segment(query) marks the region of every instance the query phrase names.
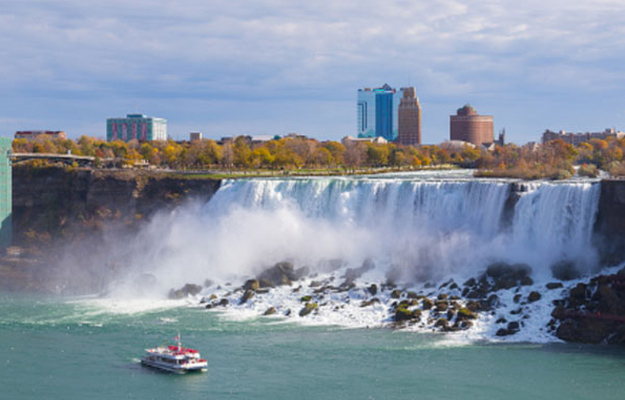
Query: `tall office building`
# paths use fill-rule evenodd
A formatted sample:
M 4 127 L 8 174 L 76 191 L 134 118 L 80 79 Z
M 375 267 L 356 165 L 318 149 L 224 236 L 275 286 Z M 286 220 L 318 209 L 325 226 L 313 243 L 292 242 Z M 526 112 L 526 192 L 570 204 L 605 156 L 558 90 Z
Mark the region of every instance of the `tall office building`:
M 418 98 L 416 96 L 414 86 L 400 89 L 403 95 L 400 100 L 398 108 L 398 133 L 397 142 L 406 145 L 416 145 L 421 144 L 421 109 Z
M 450 116 L 450 140 L 456 140 L 468 142 L 478 146 L 487 143 L 494 143 L 494 129 L 493 116 L 478 115 L 474 108 L 467 104 L 463 107 L 457 110 L 457 115 Z
M 400 99 L 400 94 L 393 88 L 386 84 L 381 87 L 372 89 L 370 88 L 359 89 L 357 102 L 358 112 L 357 130 L 359 138 L 378 137 L 383 137 L 389 141 L 394 141 L 398 135 L 398 117 L 397 113 Z
M 125 142 L 132 140 L 148 141 L 161 140 L 167 140 L 167 123 L 166 119 L 160 118 L 150 117 L 140 114 L 129 114 L 124 118 L 111 118 L 107 119 L 107 141 L 121 140 Z

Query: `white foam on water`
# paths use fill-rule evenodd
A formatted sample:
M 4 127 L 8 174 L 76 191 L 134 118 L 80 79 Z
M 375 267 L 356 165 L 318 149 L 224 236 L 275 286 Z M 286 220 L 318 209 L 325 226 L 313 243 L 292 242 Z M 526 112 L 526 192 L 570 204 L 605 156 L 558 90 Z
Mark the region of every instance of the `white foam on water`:
M 511 291 L 498 293 L 501 305 L 494 317 L 483 313 L 469 331 L 448 336 L 464 341 L 492 340 L 541 342 L 555 340 L 545 327 L 557 291 L 545 291 L 544 284 L 552 279 L 550 265 L 562 259 L 575 260 L 585 274 L 596 266 L 597 255 L 590 241 L 599 197 L 599 185 L 589 181 L 560 183 L 541 182 L 521 185 L 524 189 L 515 205 L 507 204 L 511 188 L 510 180 L 489 181 L 473 179 L 465 172 L 429 172 L 422 174 L 397 174 L 381 177 L 294 179 L 260 179 L 225 181 L 211 201 L 204 205 L 195 204 L 157 215 L 129 246 L 142 251 L 122 250 L 130 256 L 129 264 L 134 266 L 133 275 L 120 293 L 135 292 L 136 276 L 154 277 L 156 290 L 162 293 L 189 283 L 202 284 L 207 278 L 221 284 L 232 281 L 233 287 L 204 289 L 203 295 L 217 294 L 231 303 L 222 313 L 224 318 L 242 320 L 259 317 L 270 307 L 276 307 L 278 316 L 307 325 L 332 325 L 349 328 L 384 327 L 391 322 L 389 290 L 377 295 L 381 303 L 366 307 L 359 307 L 367 296 L 363 288 L 366 283 L 383 283 L 390 276 L 400 286 L 430 293 L 422 287 L 427 280 L 439 284 L 453 278 L 458 283 L 481 274 L 491 262 L 525 263 L 531 266 L 535 286 L 521 288 L 519 293 L 524 300 L 532 289 L 539 291 L 544 297 L 535 303 L 523 305 L 522 315 L 509 314 L 519 308 Z M 315 295 L 309 287 L 312 278 L 253 297 L 245 304 L 238 304 L 242 292 L 225 295 L 228 291 L 277 262 L 290 259 L 296 267 L 308 266 L 316 281 L 334 277 L 333 285 L 338 286 L 345 268 L 359 268 L 365 259 L 372 259 L 376 267 L 358 279 L 358 287 L 348 292 L 326 294 L 315 312 L 305 317 L 299 317 L 303 295 Z M 185 304 L 125 299 L 116 304 L 113 297 L 100 305 L 110 313 L 129 314 Z M 509 321 L 519 320 L 524 326 L 519 334 L 503 338 L 496 337 L 499 313 Z M 328 273 L 328 260 L 342 260 L 342 272 Z M 431 324 L 425 323 L 407 328 L 415 331 L 432 332 Z M 292 292 L 301 285 L 299 293 Z

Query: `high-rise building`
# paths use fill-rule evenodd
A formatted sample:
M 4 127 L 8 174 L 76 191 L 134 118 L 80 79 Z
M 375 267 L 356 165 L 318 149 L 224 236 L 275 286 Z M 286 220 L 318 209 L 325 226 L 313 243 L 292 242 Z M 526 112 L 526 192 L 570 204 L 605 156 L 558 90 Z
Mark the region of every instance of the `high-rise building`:
M 414 87 L 401 88 L 402 96 L 398 108 L 398 133 L 397 142 L 406 145 L 416 145 L 421 144 L 421 109 L 418 98 L 416 96 Z
M 124 118 L 111 118 L 107 119 L 107 141 L 121 140 L 126 142 L 132 140 L 148 141 L 161 140 L 167 140 L 167 123 L 166 119 L 160 118 L 150 117 L 140 114 L 129 114 Z
M 400 94 L 393 88 L 386 84 L 381 87 L 372 89 L 370 88 L 359 89 L 357 102 L 358 112 L 357 130 L 359 138 L 376 137 L 383 137 L 389 141 L 394 141 L 398 135 L 398 117 L 397 113 L 400 99 Z
M 463 107 L 457 110 L 457 115 L 450 116 L 450 140 L 455 140 L 464 141 L 478 146 L 485 144 L 494 142 L 494 129 L 493 116 L 478 115 L 474 108 L 467 104 Z

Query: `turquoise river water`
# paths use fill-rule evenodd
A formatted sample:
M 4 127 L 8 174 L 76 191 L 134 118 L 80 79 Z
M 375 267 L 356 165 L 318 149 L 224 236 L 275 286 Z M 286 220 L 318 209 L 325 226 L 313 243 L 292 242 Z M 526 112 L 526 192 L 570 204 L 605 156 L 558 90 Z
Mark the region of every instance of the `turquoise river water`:
M 625 397 L 625 352 L 621 348 L 553 343 L 549 344 L 509 344 L 463 342 L 447 335 L 396 331 L 385 329 L 341 329 L 333 327 L 307 327 L 265 318 L 233 320 L 217 313 L 170 302 L 148 302 L 50 298 L 5 294 L 0 296 L 0 399 L 363 399 L 621 399 Z M 182 335 L 183 345 L 197 348 L 209 363 L 208 373 L 182 376 L 161 373 L 142 367 L 139 362 L 144 348 L 170 342 L 179 331 Z

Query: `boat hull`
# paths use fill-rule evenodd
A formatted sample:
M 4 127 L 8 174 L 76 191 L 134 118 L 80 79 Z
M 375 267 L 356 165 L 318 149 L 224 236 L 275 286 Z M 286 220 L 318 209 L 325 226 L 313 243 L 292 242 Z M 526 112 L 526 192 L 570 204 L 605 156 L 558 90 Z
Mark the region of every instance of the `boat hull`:
M 141 360 L 141 364 L 148 367 L 171 373 L 178 374 L 185 374 L 191 372 L 207 372 L 207 366 L 200 363 L 196 365 L 174 365 L 163 362 L 156 361 L 143 358 Z

